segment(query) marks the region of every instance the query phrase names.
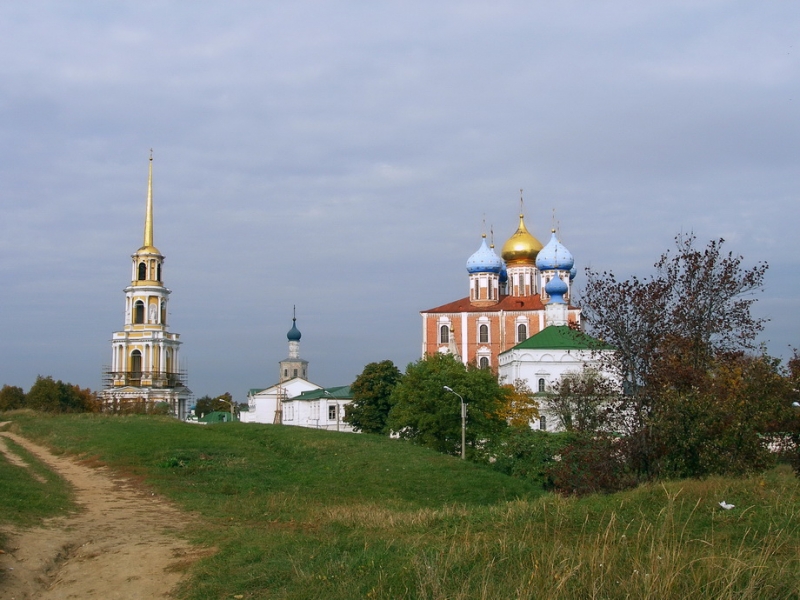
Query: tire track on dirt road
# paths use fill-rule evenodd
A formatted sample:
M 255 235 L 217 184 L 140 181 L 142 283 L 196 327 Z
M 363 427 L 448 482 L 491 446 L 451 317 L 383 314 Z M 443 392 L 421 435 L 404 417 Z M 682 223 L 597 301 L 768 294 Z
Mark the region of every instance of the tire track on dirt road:
M 0 600 L 119 599 L 132 600 L 170 597 L 170 591 L 176 587 L 189 565 L 210 551 L 193 547 L 179 537 L 192 518 L 162 498 L 138 488 L 131 481 L 115 476 L 107 467 L 90 467 L 66 456 L 56 456 L 45 448 L 11 432 L 0 432 L 4 436 L 19 444 L 71 484 L 79 511 L 66 517 L 51 518 L 40 528 L 8 531 L 8 552 L 0 555 L 0 568 L 5 572 L 0 588 Z

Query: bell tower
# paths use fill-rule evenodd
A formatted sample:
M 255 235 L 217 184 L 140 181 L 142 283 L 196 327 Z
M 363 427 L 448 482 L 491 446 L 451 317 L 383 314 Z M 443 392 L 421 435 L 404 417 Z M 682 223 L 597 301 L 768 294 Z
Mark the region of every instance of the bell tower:
M 180 370 L 178 358 L 180 343 L 178 334 L 169 332 L 167 320 L 170 290 L 163 285 L 163 271 L 164 257 L 154 245 L 153 224 L 153 160 L 152 150 L 149 161 L 148 182 L 143 244 L 132 256 L 131 284 L 125 288 L 125 313 L 123 330 L 112 335 L 112 366 L 104 370 L 104 389 L 102 393 L 106 410 L 114 412 L 135 411 L 140 412 L 151 411 L 159 404 L 166 404 L 173 415 L 182 419 L 186 416 L 186 402 L 191 396 L 191 392 L 186 386 L 186 373 Z
M 296 311 L 293 307 L 293 312 L 292 327 L 287 334 L 287 338 L 289 347 L 289 356 L 279 363 L 279 384 L 297 378 L 307 379 L 308 362 L 300 357 L 300 344 L 301 334 L 296 325 Z

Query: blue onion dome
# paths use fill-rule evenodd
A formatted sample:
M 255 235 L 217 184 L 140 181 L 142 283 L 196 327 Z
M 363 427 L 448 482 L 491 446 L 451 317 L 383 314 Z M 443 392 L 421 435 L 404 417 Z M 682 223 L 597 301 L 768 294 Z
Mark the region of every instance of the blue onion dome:
M 570 270 L 570 281 L 574 280 L 577 274 L 577 269 L 574 265 Z
M 545 291 L 550 297 L 550 301 L 556 303 L 565 303 L 563 296 L 567 293 L 569 288 L 565 282 L 557 275 L 548 282 L 545 287 Z
M 503 263 L 499 256 L 487 245 L 486 236 L 484 233 L 481 246 L 468 260 L 466 264 L 467 271 L 470 273 L 477 273 L 484 272 L 499 273 L 503 267 Z
M 293 318 L 293 323 L 292 327 L 287 334 L 288 341 L 299 341 L 301 338 L 301 332 L 297 329 L 296 324 L 296 318 Z
M 524 215 L 520 213 L 520 220 L 518 228 L 514 234 L 506 242 L 503 246 L 501 253 L 502 258 L 509 264 L 528 264 L 534 261 L 542 248 L 541 242 L 528 232 L 524 222 Z
M 539 270 L 571 270 L 574 265 L 574 259 L 571 253 L 558 240 L 556 236 L 555 230 L 552 230 L 551 238 L 547 245 L 539 252 L 536 261 L 536 265 Z
M 499 284 L 505 284 L 508 280 L 508 275 L 507 268 L 505 262 L 501 260 L 501 268 L 499 274 Z M 495 247 L 493 243 L 491 243 L 490 248 L 494 253 Z

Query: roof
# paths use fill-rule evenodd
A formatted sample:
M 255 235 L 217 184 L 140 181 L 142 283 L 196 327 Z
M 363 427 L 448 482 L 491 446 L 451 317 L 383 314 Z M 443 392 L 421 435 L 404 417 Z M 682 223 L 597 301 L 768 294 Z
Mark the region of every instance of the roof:
M 487 312 L 545 310 L 540 295 L 538 295 L 522 297 L 503 295 L 498 303 L 490 306 L 475 306 L 470 302 L 470 298 L 466 297 L 428 310 L 421 311 L 421 313 L 452 313 L 475 312 L 485 313 Z
M 199 419 L 200 422 L 208 423 L 231 422 L 231 413 L 224 411 L 215 411 L 208 413 Z M 234 420 L 237 420 L 234 416 Z
M 264 393 L 268 395 L 278 392 L 282 393 L 304 387 L 312 389 L 320 389 L 320 386 L 300 377 L 293 377 L 292 379 L 277 383 L 265 388 L 251 388 L 248 393 L 248 397 Z M 302 393 L 303 389 L 299 391 Z
M 510 349 L 506 353 L 516 349 L 565 350 L 609 350 L 613 348 L 601 341 L 581 331 L 573 329 L 567 326 L 549 326 Z
M 348 386 L 341 386 L 305 391 L 290 400 L 315 400 L 324 398 L 343 399 L 352 399 L 352 395 L 349 384 Z

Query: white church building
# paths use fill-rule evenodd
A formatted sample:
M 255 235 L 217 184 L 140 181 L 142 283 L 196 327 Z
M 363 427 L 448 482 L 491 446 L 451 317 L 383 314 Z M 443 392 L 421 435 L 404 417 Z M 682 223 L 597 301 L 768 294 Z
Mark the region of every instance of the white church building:
M 525 382 L 531 390 L 541 398 L 539 409 L 540 417 L 531 426 L 537 429 L 554 431 L 559 425 L 547 409 L 546 396 L 567 373 L 579 373 L 588 367 L 603 372 L 603 357 L 613 350 L 584 333 L 564 325 L 550 325 L 540 332 L 509 350 L 499 355 L 498 377 L 502 383 L 511 384 L 518 380 Z
M 296 316 L 292 317 L 292 327 L 288 333 L 289 357 L 279 362 L 279 376 L 277 384 L 261 389 L 251 389 L 248 393 L 248 409 L 240 414 L 240 422 L 278 424 L 346 432 L 353 432 L 352 427 L 343 420 L 345 407 L 352 399 L 349 385 L 329 388 L 324 388 L 308 380 L 308 362 L 300 357 L 300 344 L 301 334 L 296 325 Z

